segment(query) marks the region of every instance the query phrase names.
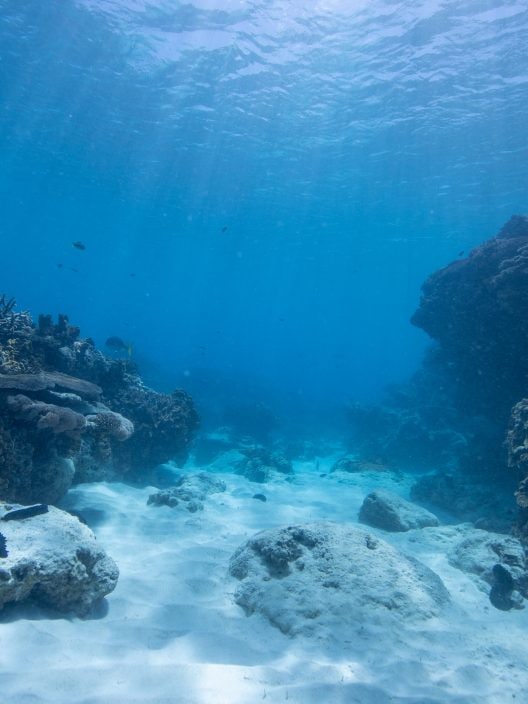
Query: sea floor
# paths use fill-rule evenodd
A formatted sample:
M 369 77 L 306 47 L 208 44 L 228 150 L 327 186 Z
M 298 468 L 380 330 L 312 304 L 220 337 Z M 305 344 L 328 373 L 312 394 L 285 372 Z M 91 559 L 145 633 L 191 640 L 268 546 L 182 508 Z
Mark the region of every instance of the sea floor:
M 287 524 L 325 520 L 354 523 L 366 493 L 382 486 L 407 497 L 413 477 L 376 472 L 349 474 L 328 472 L 332 459 L 315 463 L 296 463 L 294 480 L 281 479 L 262 486 L 230 472 L 215 473 L 227 484 L 226 492 L 208 496 L 203 511 L 191 514 L 183 508 L 146 506 L 153 488 L 101 483 L 80 485 L 69 493 L 64 506 L 85 516 L 103 546 L 119 565 L 120 577 L 116 590 L 107 598 L 105 608 L 90 619 L 63 618 L 32 607 L 6 608 L 0 616 L 0 701 L 12 704 L 252 704 L 258 702 L 293 702 L 301 704 L 384 704 L 389 702 L 421 704 L 498 704 L 526 701 L 528 681 L 528 609 L 504 612 L 494 609 L 477 579 L 449 565 L 436 540 L 428 540 L 428 529 L 400 534 L 378 532 L 384 539 L 421 560 L 439 574 L 450 593 L 454 606 L 432 624 L 419 630 L 369 629 L 347 641 L 286 636 L 257 613 L 247 617 L 232 597 L 238 582 L 228 574 L 229 559 L 238 546 L 259 530 Z M 257 492 L 267 495 L 265 503 L 251 497 Z M 187 472 L 205 468 L 186 467 Z

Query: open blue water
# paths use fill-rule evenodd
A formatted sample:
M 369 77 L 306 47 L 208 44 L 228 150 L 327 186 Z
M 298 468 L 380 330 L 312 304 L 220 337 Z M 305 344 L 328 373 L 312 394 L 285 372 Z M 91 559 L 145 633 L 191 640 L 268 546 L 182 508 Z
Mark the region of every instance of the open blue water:
M 317 423 L 338 422 L 345 401 L 375 399 L 387 383 L 405 380 L 418 364 L 427 339 L 407 322 L 418 302 L 420 285 L 427 275 L 495 233 L 513 213 L 526 211 L 528 152 L 526 117 L 528 80 L 528 7 L 522 0 L 313 0 L 0 0 L 0 115 L 1 289 L 33 313 L 63 311 L 101 346 L 110 334 L 134 343 L 134 355 L 149 383 L 161 390 L 184 385 L 204 408 L 214 396 L 262 399 L 285 417 L 315 417 Z M 86 250 L 72 248 L 73 241 L 83 241 Z

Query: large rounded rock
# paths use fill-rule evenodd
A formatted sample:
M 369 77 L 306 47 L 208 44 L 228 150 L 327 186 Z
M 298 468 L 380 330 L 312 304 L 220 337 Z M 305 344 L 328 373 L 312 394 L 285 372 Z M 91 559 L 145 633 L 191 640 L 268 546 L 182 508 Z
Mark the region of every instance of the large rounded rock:
M 8 602 L 18 602 L 31 598 L 42 605 L 49 606 L 63 612 L 71 612 L 85 616 L 96 603 L 115 588 L 119 572 L 116 564 L 98 545 L 92 531 L 75 517 L 50 505 L 48 512 L 19 520 L 2 521 L 1 518 L 12 505 L 0 503 L 0 530 L 5 539 L 3 554 L 7 553 L 6 557 L 0 556 L 0 609 Z
M 405 555 L 371 533 L 357 526 L 328 523 L 314 523 L 278 528 L 258 533 L 235 552 L 230 563 L 230 573 L 240 581 L 234 600 L 249 614 L 260 612 L 284 633 L 314 635 L 345 633 L 369 624 L 381 626 L 395 620 L 403 627 L 417 621 L 422 621 L 438 614 L 449 601 L 448 593 L 439 577 L 423 564 Z
M 404 532 L 409 530 L 432 526 L 438 526 L 439 522 L 436 516 L 422 507 L 416 505 L 389 491 L 379 489 L 367 495 L 360 509 L 359 520 L 363 523 L 391 532 Z

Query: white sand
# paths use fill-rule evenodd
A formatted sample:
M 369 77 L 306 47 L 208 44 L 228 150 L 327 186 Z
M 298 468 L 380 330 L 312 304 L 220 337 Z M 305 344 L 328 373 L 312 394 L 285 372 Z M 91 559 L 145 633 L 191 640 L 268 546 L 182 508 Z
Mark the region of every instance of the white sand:
M 220 475 L 227 485 L 227 493 L 208 496 L 203 512 L 192 514 L 179 508 L 145 506 L 151 489 L 138 489 L 119 484 L 91 484 L 78 487 L 68 497 L 68 506 L 89 514 L 97 538 L 119 565 L 121 574 L 117 589 L 107 598 L 108 612 L 90 620 L 59 618 L 35 609 L 6 608 L 0 616 L 0 704 L 126 704 L 250 704 L 263 701 L 307 704 L 411 702 L 415 704 L 499 704 L 528 701 L 528 610 L 504 612 L 494 609 L 476 580 L 447 564 L 444 547 L 424 530 L 401 534 L 383 534 L 384 539 L 413 554 L 441 575 L 454 600 L 444 617 L 427 623 L 419 630 L 364 632 L 345 643 L 287 638 L 257 614 L 247 618 L 231 598 L 238 582 L 227 574 L 229 558 L 240 544 L 258 530 L 289 523 L 322 520 L 355 522 L 363 497 L 380 485 L 407 497 L 408 480 L 395 481 L 389 474 L 334 475 L 320 477 L 326 466 L 323 462 L 317 471 L 309 463 L 297 466 L 296 480 L 258 486 L 228 472 Z M 265 493 L 266 504 L 251 498 L 254 493 Z

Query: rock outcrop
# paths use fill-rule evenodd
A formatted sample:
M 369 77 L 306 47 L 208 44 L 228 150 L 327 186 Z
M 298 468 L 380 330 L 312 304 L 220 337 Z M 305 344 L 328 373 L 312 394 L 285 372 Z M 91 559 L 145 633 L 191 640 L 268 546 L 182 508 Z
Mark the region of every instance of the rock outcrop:
M 528 216 L 513 216 L 497 235 L 471 251 L 467 257 L 454 262 L 430 276 L 423 286 L 420 305 L 412 318 L 412 323 L 423 329 L 441 345 L 456 382 L 456 390 L 459 402 L 473 414 L 481 414 L 503 423 L 508 417 L 511 407 L 528 393 L 528 315 Z
M 439 577 L 423 564 L 407 556 L 366 530 L 352 525 L 341 525 L 324 522 L 278 528 L 258 533 L 236 551 L 230 562 L 230 574 L 240 581 L 234 599 L 249 614 L 259 612 L 286 634 L 302 634 L 318 637 L 349 637 L 365 624 L 381 626 L 397 622 L 401 628 L 410 627 L 440 613 L 449 601 L 448 593 Z
M 474 249 L 466 256 L 433 273 L 423 284 L 420 304 L 412 319 L 413 324 L 423 329 L 435 341 L 419 371 L 408 385 L 389 390 L 383 405 L 378 407 L 351 405 L 348 411 L 354 451 L 365 459 L 417 470 L 435 470 L 437 475 L 422 478 L 413 492 L 415 497 L 449 510 L 463 520 L 478 520 L 480 525 L 508 531 L 511 522 L 511 499 L 516 481 L 522 480 L 516 495 L 519 506 L 518 533 L 528 541 L 528 477 L 528 451 L 528 401 L 528 266 L 528 217 L 518 215 L 511 218 L 497 235 Z

